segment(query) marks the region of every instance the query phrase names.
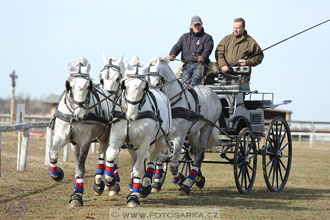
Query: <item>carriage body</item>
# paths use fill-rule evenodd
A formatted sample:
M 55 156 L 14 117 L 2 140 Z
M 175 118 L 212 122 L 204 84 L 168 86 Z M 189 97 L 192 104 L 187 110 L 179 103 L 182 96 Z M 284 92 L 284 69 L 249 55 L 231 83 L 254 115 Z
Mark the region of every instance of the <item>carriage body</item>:
M 222 104 L 223 115 L 219 120 L 220 134 L 218 144 L 211 149 L 207 149 L 205 153 L 220 153 L 220 161 L 203 161 L 203 163 L 232 164 L 234 169 L 234 175 L 236 186 L 239 192 L 243 194 L 249 193 L 252 189 L 256 174 L 257 164 L 257 155 L 262 155 L 263 172 L 265 181 L 268 188 L 271 192 L 280 192 L 284 187 L 288 179 L 290 171 L 292 156 L 292 143 L 290 129 L 285 119 L 281 117 L 277 117 L 272 120 L 269 125 L 265 126 L 264 113 L 264 109 L 269 108 L 275 108 L 280 105 L 274 105 L 274 93 L 260 93 L 257 91 L 251 91 L 249 84 L 249 77 L 251 73 L 251 67 L 244 66 L 242 67 L 233 67 L 231 73 L 227 74 L 219 73 L 219 71 L 208 73 L 204 81 L 204 85 L 212 89 L 218 96 Z M 187 161 L 191 161 L 189 151 L 185 151 L 181 161 L 183 165 L 181 170 L 183 171 Z M 292 101 L 285 101 L 282 104 L 286 104 Z

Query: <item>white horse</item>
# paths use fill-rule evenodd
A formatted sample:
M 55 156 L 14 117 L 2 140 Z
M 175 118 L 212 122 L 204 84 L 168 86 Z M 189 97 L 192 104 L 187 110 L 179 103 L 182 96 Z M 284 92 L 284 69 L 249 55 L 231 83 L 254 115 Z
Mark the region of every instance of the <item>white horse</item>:
M 105 52 L 103 52 L 102 60 L 103 59 L 104 66 L 100 73 L 99 77 L 100 83 L 104 89 L 108 91 L 112 95 L 108 98 L 112 101 L 116 102 L 121 95 L 121 91 L 120 82 L 122 80 L 125 73 L 126 66 L 126 62 L 123 56 L 119 58 L 115 57 L 111 57 L 108 59 Z M 95 176 L 95 181 L 93 187 L 96 196 L 98 196 L 102 194 L 105 187 L 109 192 L 109 196 L 119 195 L 120 189 L 119 183 L 120 181 L 119 175 L 117 161 L 114 162 L 114 173 L 117 181 L 115 185 L 110 187 L 110 186 L 104 184 L 103 180 L 103 176 L 105 169 L 105 160 L 106 146 L 102 146 L 102 148 L 100 148 L 99 157 L 97 168 Z M 144 65 L 143 60 L 137 56 L 133 56 L 130 60 L 130 65 Z M 134 164 L 136 157 L 135 150 L 128 149 L 130 154 L 133 159 L 132 164 Z M 111 113 L 112 116 L 112 110 Z
M 168 146 L 165 138 L 171 127 L 171 118 L 170 103 L 167 97 L 160 91 L 149 89 L 148 84 L 144 77 L 145 72 L 149 67 L 142 68 L 138 66 L 134 67 L 127 65 L 125 77 L 122 81 L 121 87 L 123 91 L 121 102 L 126 110 L 118 122 L 112 124 L 111 133 L 109 141 L 109 145 L 106 153 L 107 163 L 107 169 L 111 172 L 106 172 L 105 179 L 110 183 L 115 184 L 115 180 L 113 172 L 113 163 L 118 156 L 120 147 L 124 145 L 133 146 L 137 149 L 137 157 L 133 167 L 133 185 L 131 193 L 127 196 L 127 207 L 134 207 L 139 206 L 139 199 L 140 195 L 146 195 L 150 193 L 151 189 L 151 181 L 154 171 L 156 162 L 159 157 L 162 150 Z M 155 146 L 150 155 L 148 166 L 142 181 L 145 157 L 152 143 Z
M 189 194 L 191 186 L 195 183 L 201 189 L 205 183 L 205 177 L 202 176 L 201 169 L 201 164 L 204 157 L 204 152 L 207 145 L 214 126 L 218 121 L 220 117 L 222 109 L 221 103 L 218 97 L 214 91 L 207 87 L 200 85 L 192 87 L 191 86 L 183 85 L 177 78 L 168 64 L 169 59 L 159 58 L 155 58 L 150 62 L 151 66 L 149 72 L 147 75 L 150 81 L 150 86 L 155 86 L 162 89 L 170 99 L 171 103 L 173 121 L 173 125 L 171 130 L 170 135 L 174 148 L 173 156 L 171 159 L 170 169 L 173 176 L 172 182 L 179 185 L 183 195 Z M 192 152 L 194 156 L 194 160 L 192 168 L 187 179 L 182 174 L 178 172 L 179 158 L 184 141 L 187 136 L 189 142 L 192 147 Z
M 106 100 L 100 101 L 110 94 L 99 86 L 95 86 L 89 76 L 90 66 L 89 62 L 83 57 L 79 57 L 75 62 L 73 66 L 69 63 L 70 76 L 66 83 L 66 88 L 60 100 L 56 111 L 54 115 L 54 136 L 51 148 L 49 153 L 50 163 L 49 171 L 52 178 L 56 181 L 62 180 L 64 176 L 63 170 L 57 166 L 58 155 L 61 148 L 69 142 L 71 142 L 76 164 L 74 191 L 70 198 L 70 207 L 76 207 L 84 205 L 82 197 L 84 190 L 84 186 L 85 163 L 91 142 L 96 139 L 99 139 L 101 148 L 107 147 L 109 136 L 109 112 L 112 108 L 112 103 Z

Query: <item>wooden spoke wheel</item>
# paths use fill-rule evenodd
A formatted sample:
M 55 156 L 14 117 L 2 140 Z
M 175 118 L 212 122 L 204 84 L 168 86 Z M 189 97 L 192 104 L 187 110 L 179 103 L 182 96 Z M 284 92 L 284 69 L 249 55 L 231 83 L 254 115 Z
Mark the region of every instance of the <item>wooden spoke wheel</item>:
M 265 143 L 263 150 L 263 168 L 264 178 L 266 183 L 269 190 L 273 192 L 280 192 L 284 187 L 288 179 L 290 171 L 292 158 L 292 141 L 291 136 L 290 129 L 286 121 L 281 117 L 277 117 L 272 120 L 270 125 L 266 136 Z
M 235 149 L 234 154 L 234 175 L 236 186 L 238 190 L 241 194 L 245 194 L 249 193 L 252 189 L 255 180 L 257 165 L 257 153 L 255 139 L 251 130 L 251 129 L 246 127 L 241 130 L 237 137 Z

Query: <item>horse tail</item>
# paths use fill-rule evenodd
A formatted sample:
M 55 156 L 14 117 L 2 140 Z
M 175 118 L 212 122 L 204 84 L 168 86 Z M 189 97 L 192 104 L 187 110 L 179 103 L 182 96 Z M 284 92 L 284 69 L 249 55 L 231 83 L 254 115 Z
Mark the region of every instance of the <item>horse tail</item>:
M 209 139 L 208 145 L 205 147 L 208 149 L 212 148 L 214 146 L 219 146 L 220 144 L 220 130 L 218 128 L 214 127 L 213 126 L 212 132 Z M 216 124 L 219 128 L 219 120 L 218 122 L 217 120 Z

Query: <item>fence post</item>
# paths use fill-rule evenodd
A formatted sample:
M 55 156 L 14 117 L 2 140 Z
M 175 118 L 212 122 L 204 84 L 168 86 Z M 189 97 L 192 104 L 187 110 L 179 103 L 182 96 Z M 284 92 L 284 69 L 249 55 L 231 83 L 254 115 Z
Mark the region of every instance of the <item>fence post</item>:
M 2 133 L 0 130 L 0 178 L 1 176 L 1 151 L 2 137 Z
M 22 141 L 21 151 L 20 160 L 20 166 L 19 171 L 26 171 L 27 158 L 28 152 L 29 137 L 30 133 L 30 129 L 28 128 L 24 129 L 23 128 L 24 133 Z
M 311 132 L 309 140 L 310 143 L 310 147 L 313 147 L 314 145 L 314 130 L 315 132 L 314 122 L 312 122 L 311 125 Z
M 52 143 L 52 131 L 51 127 L 47 127 L 46 142 L 45 157 L 45 165 L 49 165 L 49 153 Z
M 20 163 L 21 147 L 21 141 L 20 134 L 22 130 L 18 130 L 18 135 L 17 150 L 17 170 L 18 172 L 20 167 Z
M 67 162 L 68 160 L 69 147 L 69 143 L 65 145 L 63 151 L 63 162 Z
M 91 152 L 94 153 L 96 152 L 96 142 L 92 142 L 91 145 Z

